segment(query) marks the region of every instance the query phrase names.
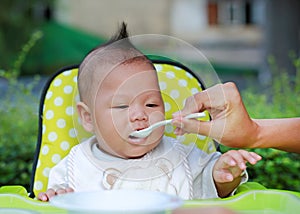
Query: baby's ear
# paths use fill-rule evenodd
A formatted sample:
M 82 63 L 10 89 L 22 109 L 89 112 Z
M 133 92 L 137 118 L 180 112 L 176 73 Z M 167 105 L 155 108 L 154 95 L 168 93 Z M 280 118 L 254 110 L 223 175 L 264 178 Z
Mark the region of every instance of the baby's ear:
M 94 126 L 90 110 L 88 106 L 86 104 L 82 102 L 78 102 L 76 106 L 77 106 L 77 108 L 78 114 L 82 123 L 82 125 L 87 132 L 93 132 L 94 130 Z

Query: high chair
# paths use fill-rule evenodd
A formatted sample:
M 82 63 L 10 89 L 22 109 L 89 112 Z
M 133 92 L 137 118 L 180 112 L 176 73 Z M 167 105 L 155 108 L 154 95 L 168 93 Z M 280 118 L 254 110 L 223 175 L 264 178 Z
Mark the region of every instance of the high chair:
M 86 132 L 81 125 L 76 109 L 76 104 L 79 100 L 77 85 L 77 80 L 78 66 L 70 66 L 62 69 L 55 74 L 48 82 L 45 87 L 41 97 L 39 115 L 39 133 L 36 151 L 33 166 L 33 171 L 31 180 L 30 195 L 32 197 L 37 196 L 39 192 L 45 192 L 47 188 L 48 177 L 50 169 L 68 154 L 71 148 L 92 135 Z M 184 104 L 186 98 L 204 89 L 204 85 L 198 75 L 186 67 L 179 63 L 171 61 L 159 60 L 152 60 L 157 71 L 161 91 L 164 102 L 166 118 L 171 118 L 173 113 L 183 108 Z M 187 134 L 178 138 L 183 144 L 195 143 L 199 148 L 208 153 L 215 152 L 217 148 L 217 144 L 210 138 L 195 134 Z M 166 126 L 165 131 L 165 135 L 176 138 L 177 137 L 173 133 L 174 127 L 170 126 Z M 206 116 L 203 120 L 211 120 L 207 111 Z
M 77 78 L 78 66 L 74 66 L 64 68 L 55 74 L 47 83 L 42 94 L 39 113 L 39 132 L 36 153 L 34 158 L 33 169 L 29 194 L 25 188 L 17 185 L 0 187 L 0 213 L 23 213 L 28 211 L 32 211 L 40 213 L 67 213 L 67 211 L 53 206 L 49 203 L 42 202 L 35 199 L 39 192 L 46 191 L 47 187 L 48 177 L 50 169 L 66 156 L 72 147 L 91 135 L 83 130 L 80 124 L 76 109 L 76 102 L 79 100 L 77 88 Z M 296 213 L 300 208 L 300 193 L 292 191 L 267 189 L 263 186 L 254 182 L 248 182 L 238 187 L 235 195 L 223 199 L 187 200 L 184 203 L 183 208 L 197 208 L 211 206 L 220 206 L 228 208 L 241 213 L 287 213 L 285 214 Z M 204 85 L 198 75 L 179 63 L 153 60 L 155 66 L 158 73 L 160 87 L 165 104 L 166 118 L 171 118 L 172 113 L 179 110 L 183 107 L 185 99 L 191 95 L 204 89 Z M 194 143 L 205 152 L 210 153 L 218 150 L 218 144 L 211 139 L 204 136 L 193 134 L 189 134 L 177 139 L 186 144 Z M 173 133 L 173 127 L 168 125 L 165 129 L 165 135 L 176 137 Z M 211 120 L 207 111 L 205 120 Z

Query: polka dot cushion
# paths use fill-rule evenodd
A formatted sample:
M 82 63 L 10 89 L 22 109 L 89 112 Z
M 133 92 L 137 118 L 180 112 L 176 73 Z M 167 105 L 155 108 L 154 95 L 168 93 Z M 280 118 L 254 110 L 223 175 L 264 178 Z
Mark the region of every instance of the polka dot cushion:
M 186 98 L 198 92 L 202 91 L 202 87 L 199 81 L 192 75 L 188 72 L 184 70 L 180 67 L 169 64 L 155 64 L 155 67 L 158 73 L 159 83 L 161 91 L 165 106 L 165 116 L 167 119 L 172 118 L 172 113 L 176 112 L 183 108 Z M 185 144 L 196 143 L 199 148 L 208 153 L 216 151 L 214 143 L 211 139 L 205 136 L 194 134 L 186 134 L 183 136 L 177 136 L 173 133 L 174 127 L 168 124 L 165 129 L 165 135 L 176 138 Z M 209 119 L 209 115 L 206 111 L 206 118 L 202 119 L 208 121 Z
M 41 191 L 45 191 L 47 187 L 48 176 L 50 169 L 69 153 L 70 149 L 81 141 L 84 137 L 88 137 L 90 134 L 85 132 L 80 126 L 76 109 L 76 102 L 78 101 L 77 76 L 78 69 L 72 69 L 59 74 L 52 81 L 45 96 L 42 118 L 43 119 L 42 130 L 42 136 L 41 140 L 40 151 L 36 168 L 33 190 L 36 196 Z
M 78 69 L 67 70 L 57 75 L 51 83 L 45 95 L 42 114 L 42 131 L 40 149 L 35 174 L 33 189 L 35 196 L 40 192 L 46 191 L 49 173 L 50 169 L 66 156 L 72 147 L 92 135 L 86 132 L 82 127 L 76 109 L 76 103 L 79 99 L 77 87 L 77 75 Z M 160 86 L 165 104 L 166 118 L 171 118 L 172 113 L 179 110 L 183 107 L 185 99 L 189 96 L 202 90 L 201 86 L 197 79 L 179 67 L 173 65 L 156 63 L 155 66 L 158 73 Z M 177 138 L 181 141 L 186 144 L 194 142 L 202 149 L 209 153 L 216 150 L 213 141 L 209 138 L 194 134 L 189 134 Z M 165 130 L 166 135 L 176 138 L 173 133 L 174 127 L 168 125 Z M 206 120 L 209 120 L 209 115 L 207 114 Z

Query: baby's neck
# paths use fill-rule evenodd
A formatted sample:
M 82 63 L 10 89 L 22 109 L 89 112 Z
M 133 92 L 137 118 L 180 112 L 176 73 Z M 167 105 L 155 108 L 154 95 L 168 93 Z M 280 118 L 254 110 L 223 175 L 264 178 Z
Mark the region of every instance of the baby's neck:
M 122 159 L 123 160 L 134 159 L 132 160 L 136 159 L 140 159 L 144 157 L 147 153 L 144 154 L 140 156 L 134 157 L 124 157 L 120 156 L 117 154 L 113 154 L 109 152 L 104 149 L 97 143 L 96 144 L 96 148 L 98 151 L 96 155 L 94 154 L 98 159 L 105 160 L 103 159 L 108 160 L 114 160 L 114 161 Z M 101 156 L 100 158 L 98 157 Z

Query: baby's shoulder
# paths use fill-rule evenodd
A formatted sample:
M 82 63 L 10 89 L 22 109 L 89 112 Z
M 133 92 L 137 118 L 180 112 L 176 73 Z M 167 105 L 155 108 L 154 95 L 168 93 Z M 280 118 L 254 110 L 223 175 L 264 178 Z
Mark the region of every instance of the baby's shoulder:
M 80 143 L 74 146 L 70 149 L 70 151 L 66 157 L 67 157 L 71 158 L 70 157 L 78 155 L 78 153 L 91 153 L 91 150 L 92 146 L 95 142 L 95 138 L 93 137 L 90 138 L 84 140 Z

